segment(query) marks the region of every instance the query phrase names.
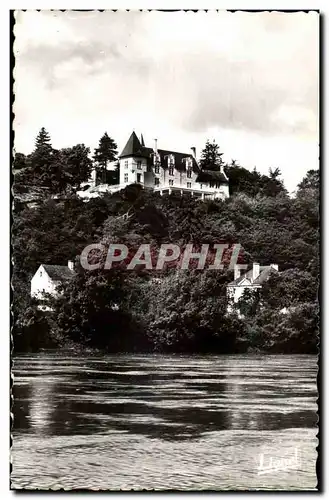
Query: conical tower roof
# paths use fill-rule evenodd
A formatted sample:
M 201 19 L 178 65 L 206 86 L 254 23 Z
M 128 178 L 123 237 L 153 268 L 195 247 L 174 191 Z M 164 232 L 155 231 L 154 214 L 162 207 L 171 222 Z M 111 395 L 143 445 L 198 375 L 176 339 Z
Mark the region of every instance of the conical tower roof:
M 124 157 L 140 155 L 143 153 L 143 148 L 135 132 L 133 131 L 122 152 L 120 156 L 120 158 Z

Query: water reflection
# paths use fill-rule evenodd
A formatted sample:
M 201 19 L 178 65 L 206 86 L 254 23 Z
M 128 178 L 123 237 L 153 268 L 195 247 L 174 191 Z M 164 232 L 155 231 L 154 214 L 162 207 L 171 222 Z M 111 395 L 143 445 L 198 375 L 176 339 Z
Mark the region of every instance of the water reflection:
M 316 485 L 316 379 L 317 369 L 316 358 L 311 356 L 218 356 L 214 357 L 142 356 L 69 357 L 63 355 L 43 353 L 39 355 L 26 355 L 14 359 L 13 413 L 12 488 L 25 488 L 183 489 L 314 489 Z M 277 458 L 289 457 L 297 446 L 301 459 L 301 469 L 260 476 L 256 473 L 260 452 Z
M 312 427 L 316 427 L 316 361 L 312 356 L 276 357 L 197 357 L 193 358 L 175 357 L 112 356 L 100 358 L 61 358 L 56 356 L 32 357 L 26 356 L 15 360 L 14 366 L 15 377 L 14 388 L 14 430 L 36 434 L 65 435 L 100 433 L 116 430 L 171 440 L 195 439 L 208 432 L 227 430 L 271 430 Z

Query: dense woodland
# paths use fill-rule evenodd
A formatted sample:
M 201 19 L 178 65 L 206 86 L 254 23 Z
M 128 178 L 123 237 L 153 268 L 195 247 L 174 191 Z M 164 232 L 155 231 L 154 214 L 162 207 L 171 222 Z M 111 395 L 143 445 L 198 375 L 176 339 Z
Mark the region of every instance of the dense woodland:
M 201 156 L 201 167 L 217 169 L 222 165 L 229 179 L 231 197 L 223 201 L 200 201 L 185 195 L 161 196 L 132 184 L 122 191 L 85 202 L 75 194 L 81 183 L 87 181 L 94 164 L 101 180 L 116 183 L 115 177 L 107 180 L 106 165 L 117 158 L 117 148 L 114 140 L 105 133 L 91 159 L 90 150 L 82 144 L 60 150 L 53 149 L 48 132 L 41 128 L 33 152 L 27 156 L 15 152 L 13 164 L 13 194 L 14 198 L 12 238 L 13 275 L 12 335 L 14 351 L 31 351 L 52 347 L 68 347 L 119 352 L 235 353 L 246 352 L 291 353 L 317 353 L 319 322 L 319 172 L 311 169 L 300 183 L 294 195 L 289 196 L 280 177 L 279 169 L 269 170 L 269 175 L 262 175 L 256 169 L 249 171 L 236 163 L 224 164 L 218 144 L 207 142 Z M 96 243 L 125 243 L 130 248 L 136 248 L 142 243 L 150 243 L 155 250 L 163 243 L 175 243 L 183 247 L 188 243 L 238 243 L 242 244 L 241 261 L 247 263 L 258 262 L 262 265 L 277 263 L 281 272 L 271 277 L 258 294 L 245 294 L 239 305 L 242 315 L 226 313 L 226 284 L 233 280 L 233 271 L 226 266 L 223 271 L 196 270 L 180 271 L 170 267 L 162 271 L 148 271 L 140 267 L 132 272 L 119 267 L 108 270 L 85 271 L 79 264 L 79 255 L 87 244 Z M 53 312 L 41 312 L 30 296 L 30 280 L 41 263 L 66 265 L 69 259 L 76 260 L 76 277 L 64 285 L 61 298 L 53 302 Z M 27 205 L 25 199 L 34 196 L 38 201 L 32 206 Z

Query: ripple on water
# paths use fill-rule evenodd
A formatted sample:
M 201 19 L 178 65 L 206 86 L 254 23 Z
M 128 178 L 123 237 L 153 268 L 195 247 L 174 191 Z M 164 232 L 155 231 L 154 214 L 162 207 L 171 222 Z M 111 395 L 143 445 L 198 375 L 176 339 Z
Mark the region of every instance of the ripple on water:
M 14 415 L 12 461 L 12 488 L 166 489 L 210 489 L 214 490 L 245 489 L 282 489 L 286 490 L 315 489 L 317 483 L 315 470 L 317 438 L 316 391 L 317 362 L 315 356 L 216 356 L 212 357 L 144 356 L 62 357 L 58 354 L 45 353 L 14 358 Z M 300 460 L 297 468 L 258 475 L 258 468 L 261 454 L 268 460 L 290 459 L 296 450 Z

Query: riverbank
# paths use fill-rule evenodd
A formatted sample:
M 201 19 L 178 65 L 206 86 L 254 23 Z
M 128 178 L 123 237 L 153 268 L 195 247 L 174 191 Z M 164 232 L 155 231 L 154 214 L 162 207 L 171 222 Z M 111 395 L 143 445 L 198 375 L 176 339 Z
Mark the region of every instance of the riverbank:
M 17 211 L 13 230 L 15 263 L 12 284 L 14 291 L 13 313 L 14 317 L 13 334 L 14 346 L 17 351 L 33 351 L 70 342 L 107 352 L 129 352 L 230 353 L 254 350 L 271 353 L 316 353 L 319 339 L 319 312 L 318 293 L 319 281 L 318 212 L 319 196 L 316 172 L 310 172 L 292 199 L 282 188 L 279 193 L 265 193 L 260 189 L 254 193 L 237 190 L 229 199 L 203 202 L 184 196 L 158 196 L 133 184 L 123 191 L 85 202 L 70 196 L 64 203 L 51 199 L 32 209 L 23 208 Z M 113 240 L 134 251 L 145 244 L 158 251 L 162 244 L 173 243 L 182 250 L 192 244 L 195 251 L 200 251 L 201 245 L 228 244 L 227 255 L 223 253 L 223 270 L 198 269 L 192 258 L 190 269 L 179 272 L 170 266 L 160 271 L 141 264 L 132 270 L 122 267 L 89 271 L 80 266 L 79 256 L 90 242 L 107 246 Z M 228 308 L 227 286 L 235 278 L 229 266 L 229 250 L 235 242 L 242 246 L 236 263 L 268 265 L 273 262 L 278 265 L 279 272 L 272 276 L 253 294 L 244 293 L 231 314 L 227 314 Z M 60 296 L 51 304 L 52 311 L 46 318 L 31 297 L 30 281 L 41 264 L 62 264 L 75 257 L 75 276 L 63 285 Z M 240 174 L 247 175 L 244 170 L 236 169 Z
M 219 347 L 218 351 L 204 348 L 201 350 L 187 350 L 179 349 L 175 350 L 174 346 L 170 346 L 162 349 L 161 348 L 153 349 L 151 345 L 146 349 L 139 349 L 137 345 L 133 345 L 131 349 L 110 351 L 109 349 L 92 346 L 77 342 L 61 338 L 59 342 L 50 337 L 49 339 L 44 338 L 41 344 L 41 347 L 35 344 L 26 348 L 19 350 L 13 344 L 13 355 L 17 356 L 30 353 L 41 353 L 46 352 L 60 353 L 60 355 L 83 356 L 87 355 L 96 356 L 113 353 L 118 354 L 155 355 L 153 354 L 165 355 L 169 354 L 185 356 L 194 355 L 211 355 L 215 356 L 219 354 L 234 355 L 242 355 L 246 354 L 253 355 L 289 355 L 293 354 L 318 355 L 318 345 L 311 345 L 308 350 L 308 345 L 295 345 L 293 350 L 290 342 L 283 346 L 281 342 L 277 344 L 273 343 L 267 349 L 249 345 L 245 342 L 236 342 L 231 351 L 227 349 L 221 351 Z

